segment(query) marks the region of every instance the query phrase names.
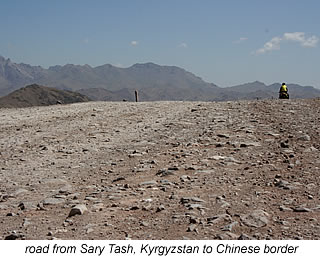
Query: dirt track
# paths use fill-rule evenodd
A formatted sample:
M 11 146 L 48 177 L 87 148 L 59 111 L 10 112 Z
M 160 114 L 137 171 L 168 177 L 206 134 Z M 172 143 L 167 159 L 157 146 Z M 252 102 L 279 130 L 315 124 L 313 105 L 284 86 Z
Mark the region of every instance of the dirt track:
M 18 109 L 0 109 L 0 237 L 16 239 L 248 239 L 320 239 L 320 99 L 313 100 L 217 102 L 143 102 L 139 103 L 99 102 Z M 73 211 L 74 216 L 68 217 L 74 205 L 81 205 L 78 211 Z

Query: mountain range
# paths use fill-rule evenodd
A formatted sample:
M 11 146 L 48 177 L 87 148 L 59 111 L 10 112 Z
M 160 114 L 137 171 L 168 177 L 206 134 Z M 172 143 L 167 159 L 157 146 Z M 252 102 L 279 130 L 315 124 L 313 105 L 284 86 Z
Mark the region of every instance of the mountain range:
M 206 82 L 199 77 L 181 68 L 174 66 L 163 66 L 152 63 L 136 64 L 127 68 L 120 68 L 107 64 L 96 67 L 92 67 L 88 65 L 77 65 L 69 64 L 62 66 L 59 65 L 50 67 L 46 69 L 39 66 L 33 66 L 22 63 L 18 64 L 13 62 L 9 59 L 0 56 L 0 96 L 6 95 L 27 85 L 34 84 L 42 85 L 63 90 L 75 91 L 87 96 L 93 100 L 119 101 L 120 100 L 134 100 L 134 91 L 138 90 L 140 101 L 168 100 L 192 100 L 215 101 L 266 98 L 277 98 L 280 83 L 276 83 L 268 86 L 261 82 L 256 81 L 251 83 L 231 87 L 223 88 L 219 87 L 215 84 Z M 294 84 L 288 84 L 289 91 L 292 98 L 305 98 L 320 97 L 320 90 L 310 86 L 301 86 Z

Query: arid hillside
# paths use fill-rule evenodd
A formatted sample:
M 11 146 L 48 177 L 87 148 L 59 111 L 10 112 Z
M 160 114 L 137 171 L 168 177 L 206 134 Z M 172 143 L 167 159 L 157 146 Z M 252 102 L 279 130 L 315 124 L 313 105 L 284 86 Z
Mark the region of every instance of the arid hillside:
M 225 102 L 94 102 L 15 109 L 0 109 L 0 239 L 320 239 L 320 99 L 280 100 Z
M 37 84 L 33 84 L 17 90 L 4 97 L 0 97 L 0 108 L 18 108 L 36 106 L 43 106 L 54 105 L 58 103 L 61 104 L 68 104 L 80 102 L 87 102 L 91 100 L 86 96 L 76 92 L 61 90 L 38 85 Z

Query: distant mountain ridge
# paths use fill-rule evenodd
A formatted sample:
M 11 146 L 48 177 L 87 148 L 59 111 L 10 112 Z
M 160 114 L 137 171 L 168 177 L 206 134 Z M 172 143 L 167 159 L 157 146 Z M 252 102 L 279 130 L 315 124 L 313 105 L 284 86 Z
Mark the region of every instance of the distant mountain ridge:
M 233 91 L 237 92 L 238 99 L 249 99 L 262 98 L 260 99 L 267 98 L 277 98 L 279 90 L 281 86 L 280 82 L 269 85 L 265 85 L 264 83 L 257 81 L 249 83 L 226 88 L 224 89 L 228 91 Z M 301 86 L 297 84 L 287 84 L 289 93 L 291 98 L 312 98 L 320 96 L 320 90 L 315 88 L 311 86 Z
M 152 63 L 136 64 L 127 68 L 120 68 L 107 64 L 96 67 L 92 67 L 88 65 L 78 65 L 68 64 L 63 66 L 57 65 L 45 69 L 39 66 L 33 66 L 22 63 L 18 64 L 11 61 L 0 56 L 0 97 L 25 86 L 33 83 L 64 90 L 76 91 L 90 97 L 94 100 L 98 100 L 119 101 L 124 99 L 129 100 L 134 100 L 134 90 L 138 90 L 140 99 L 144 101 L 163 100 L 188 100 L 219 101 L 245 99 L 268 98 L 276 98 L 280 84 L 274 84 L 267 86 L 260 82 L 254 82 L 227 88 L 221 88 L 214 84 L 205 82 L 199 77 L 181 68 L 174 66 L 163 66 Z M 288 85 L 291 97 L 303 98 L 316 97 L 320 97 L 320 90 L 310 87 L 304 87 L 293 84 Z

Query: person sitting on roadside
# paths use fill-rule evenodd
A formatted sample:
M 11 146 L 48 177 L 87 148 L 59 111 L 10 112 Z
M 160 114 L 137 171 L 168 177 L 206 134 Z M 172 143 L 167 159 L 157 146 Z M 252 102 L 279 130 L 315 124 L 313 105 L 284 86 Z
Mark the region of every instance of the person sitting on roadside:
M 279 98 L 282 99 L 287 99 L 289 98 L 288 89 L 285 83 L 282 83 L 282 84 L 279 91 Z

